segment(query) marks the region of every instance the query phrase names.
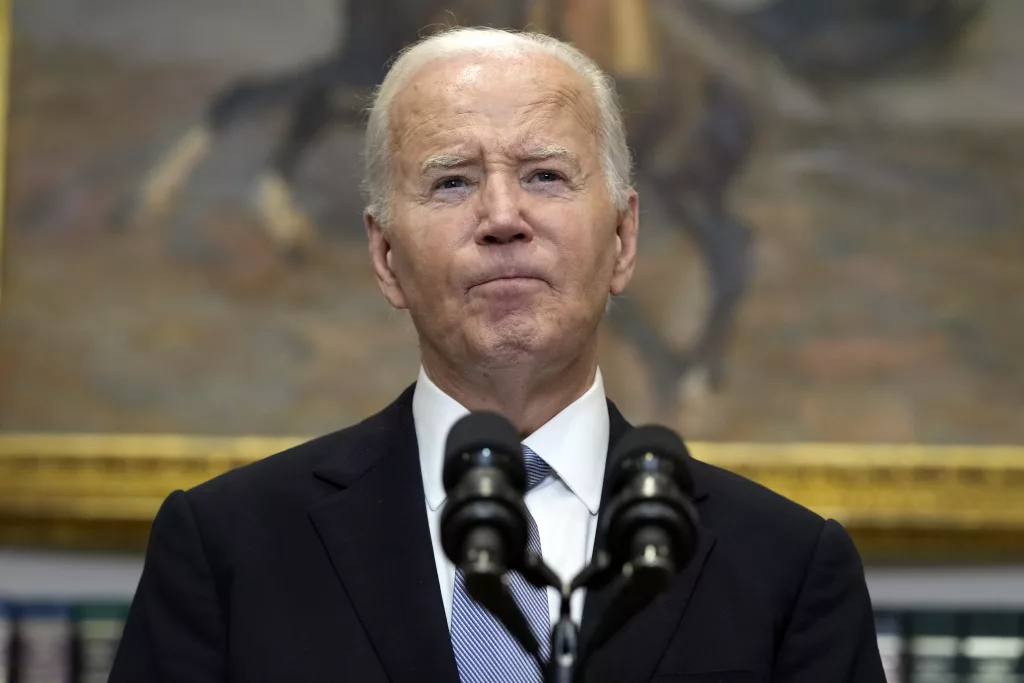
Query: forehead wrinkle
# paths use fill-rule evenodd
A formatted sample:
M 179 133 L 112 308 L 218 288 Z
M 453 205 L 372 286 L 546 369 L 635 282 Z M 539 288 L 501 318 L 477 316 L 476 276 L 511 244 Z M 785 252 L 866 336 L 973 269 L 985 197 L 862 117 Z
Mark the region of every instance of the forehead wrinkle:
M 449 135 L 453 130 L 463 125 L 459 120 L 471 115 L 470 112 L 460 111 L 434 106 L 426 106 L 414 107 L 410 106 L 407 111 L 402 111 L 400 116 L 394 116 L 392 127 L 392 134 L 397 147 L 403 146 L 414 140 L 429 141 Z
M 476 89 L 476 84 L 465 83 L 466 69 L 461 69 L 454 79 L 442 67 L 432 73 L 428 71 L 412 78 L 408 86 L 395 98 L 391 123 L 391 151 L 395 153 L 410 147 L 426 152 L 432 151 L 440 153 L 409 169 L 423 173 L 434 168 L 445 168 L 472 161 L 473 157 L 463 157 L 455 148 L 464 146 L 467 141 L 452 138 L 453 131 L 461 127 L 458 120 L 467 117 L 476 118 L 475 103 L 471 96 L 468 102 L 463 96 Z M 585 132 L 595 135 L 599 132 L 595 103 L 587 85 L 571 81 L 580 79 L 573 73 L 567 73 L 568 77 L 549 79 L 538 76 L 531 79 L 538 86 L 535 97 L 515 107 L 511 128 L 527 128 L 535 133 L 519 132 L 513 140 L 499 145 L 509 157 L 524 156 L 507 152 L 538 152 L 527 145 L 532 137 L 534 144 L 545 142 L 536 138 L 537 125 L 572 118 Z M 571 153 L 567 155 L 553 154 L 553 150 L 545 150 L 544 157 L 562 156 L 579 170 L 582 160 Z M 479 77 L 478 70 L 469 69 L 473 76 Z
M 429 139 L 451 131 L 451 119 L 469 114 L 452 106 L 451 97 L 442 89 L 427 88 L 438 79 L 432 79 L 425 85 L 415 80 L 404 90 L 399 93 L 392 105 L 392 116 L 389 124 L 393 150 L 396 151 L 417 138 Z
M 599 127 L 591 98 L 574 85 L 559 85 L 554 87 L 548 87 L 538 94 L 537 98 L 521 106 L 517 115 L 516 119 L 530 119 L 536 117 L 546 120 L 551 120 L 565 112 L 569 112 L 579 125 L 592 134 L 597 134 Z

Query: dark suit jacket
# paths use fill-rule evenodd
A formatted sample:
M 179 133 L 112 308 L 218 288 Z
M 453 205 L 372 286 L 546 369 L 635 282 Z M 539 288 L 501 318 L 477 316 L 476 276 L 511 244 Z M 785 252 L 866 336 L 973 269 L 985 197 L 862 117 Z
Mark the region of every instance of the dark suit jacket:
M 171 493 L 155 519 L 143 572 L 110 678 L 111 683 L 326 682 L 456 683 L 458 678 L 443 607 L 428 528 L 411 405 L 412 387 L 390 406 L 364 422 L 231 472 L 189 491 Z M 739 476 L 693 460 L 697 507 L 701 521 L 696 555 L 670 588 L 593 654 L 586 681 L 676 681 L 692 683 L 884 683 L 870 602 L 858 553 L 843 528 Z M 587 595 L 581 635 L 584 644 L 609 596 L 598 590 Z M 609 403 L 613 444 L 630 426 Z

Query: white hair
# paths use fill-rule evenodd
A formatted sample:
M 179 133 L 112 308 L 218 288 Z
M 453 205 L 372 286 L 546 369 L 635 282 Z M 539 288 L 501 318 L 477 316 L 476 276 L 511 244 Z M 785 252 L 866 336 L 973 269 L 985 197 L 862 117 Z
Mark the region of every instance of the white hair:
M 579 74 L 590 86 L 598 114 L 598 145 L 603 170 L 613 204 L 620 211 L 626 207 L 631 180 L 631 160 L 621 113 L 613 81 L 595 62 L 573 46 L 543 34 L 487 28 L 456 28 L 432 35 L 408 47 L 400 53 L 377 90 L 369 114 L 365 143 L 365 188 L 369 196 L 369 211 L 380 224 L 387 226 L 389 219 L 389 207 L 393 186 L 390 110 L 396 96 L 415 74 L 430 62 L 463 54 L 515 57 L 532 53 L 546 54 L 558 58 Z

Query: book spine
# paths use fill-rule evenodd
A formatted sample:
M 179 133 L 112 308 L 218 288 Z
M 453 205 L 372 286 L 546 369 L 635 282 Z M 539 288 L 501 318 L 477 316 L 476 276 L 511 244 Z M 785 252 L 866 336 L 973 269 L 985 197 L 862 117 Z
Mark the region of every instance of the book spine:
M 89 604 L 77 606 L 75 618 L 78 639 L 77 676 L 78 683 L 107 683 L 123 630 L 127 614 L 127 606 L 119 604 Z
M 18 611 L 16 649 L 17 677 L 13 683 L 72 683 L 72 629 L 70 608 L 60 605 L 24 604 Z
M 878 646 L 886 678 L 886 683 L 905 683 L 903 661 L 905 646 L 904 632 L 898 615 L 893 613 L 879 612 L 876 616 L 876 630 Z
M 961 644 L 961 653 L 964 663 L 964 683 L 1023 683 L 1024 679 L 1021 669 L 1024 656 L 1024 633 L 1021 629 L 1021 618 L 1008 612 L 995 614 L 973 614 L 968 617 L 967 633 Z
M 908 673 L 908 683 L 961 683 L 958 672 L 958 663 L 960 648 L 960 639 L 958 635 L 958 619 L 956 614 L 940 612 L 932 613 L 915 613 L 910 616 L 910 634 L 907 663 Z
M 12 651 L 13 647 L 14 629 L 13 612 L 10 606 L 0 602 L 0 683 L 12 683 L 13 673 Z

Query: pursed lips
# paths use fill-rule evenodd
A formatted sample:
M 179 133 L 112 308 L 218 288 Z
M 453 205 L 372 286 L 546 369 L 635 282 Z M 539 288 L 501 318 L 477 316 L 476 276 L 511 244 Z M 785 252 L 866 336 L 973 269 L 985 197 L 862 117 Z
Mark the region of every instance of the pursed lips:
M 537 269 L 517 268 L 504 269 L 485 274 L 473 280 L 469 289 L 485 284 L 502 281 L 523 280 L 537 280 L 547 283 L 546 278 Z

